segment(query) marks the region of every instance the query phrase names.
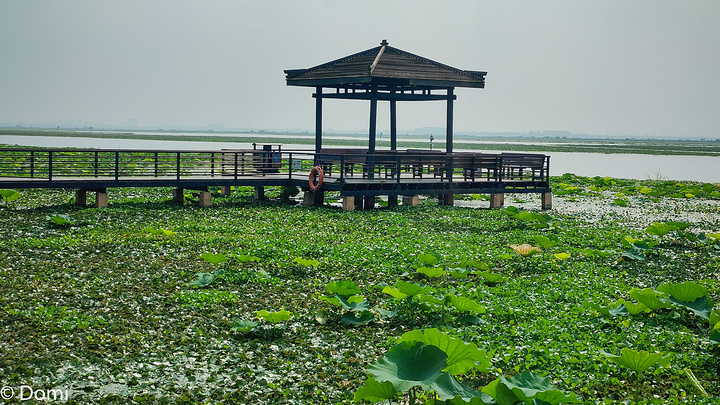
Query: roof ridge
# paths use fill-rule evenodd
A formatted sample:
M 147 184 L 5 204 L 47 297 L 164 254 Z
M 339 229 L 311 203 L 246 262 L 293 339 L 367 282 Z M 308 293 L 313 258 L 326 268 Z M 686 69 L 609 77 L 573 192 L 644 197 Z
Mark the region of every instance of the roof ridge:
M 414 59 L 421 62 L 431 64 L 449 71 L 456 73 L 475 79 L 479 79 L 484 80 L 484 77 L 473 73 L 473 72 L 464 70 L 429 59 L 391 46 L 387 46 L 388 50 L 394 51 L 398 54 Z

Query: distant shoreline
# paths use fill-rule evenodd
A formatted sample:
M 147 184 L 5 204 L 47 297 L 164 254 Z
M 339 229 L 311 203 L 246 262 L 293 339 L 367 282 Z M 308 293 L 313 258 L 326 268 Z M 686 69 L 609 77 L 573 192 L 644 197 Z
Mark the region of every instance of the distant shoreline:
M 462 142 L 470 140 L 470 136 L 460 136 L 455 137 L 454 150 L 509 150 L 535 152 L 570 152 L 616 154 L 679 155 L 712 156 L 720 156 L 720 143 L 713 141 L 614 139 L 505 137 L 478 137 L 473 139 L 484 143 Z M 232 133 L 183 131 L 182 134 L 169 132 L 139 131 L 144 133 L 137 133 L 121 131 L 16 129 L 0 129 L 0 135 L 114 139 L 132 139 L 170 141 L 216 142 L 267 143 L 314 145 L 312 134 L 295 134 L 268 132 L 258 132 L 234 135 Z M 365 147 L 368 141 L 358 134 L 356 139 L 340 139 L 336 137 L 351 138 L 355 136 L 344 134 L 325 134 L 324 144 L 330 146 L 348 146 Z M 397 144 L 399 148 L 429 148 L 429 141 L 403 140 L 404 136 L 398 136 Z M 377 147 L 387 148 L 390 146 L 388 135 L 377 141 Z M 433 146 L 438 149 L 446 148 L 441 136 L 437 136 Z

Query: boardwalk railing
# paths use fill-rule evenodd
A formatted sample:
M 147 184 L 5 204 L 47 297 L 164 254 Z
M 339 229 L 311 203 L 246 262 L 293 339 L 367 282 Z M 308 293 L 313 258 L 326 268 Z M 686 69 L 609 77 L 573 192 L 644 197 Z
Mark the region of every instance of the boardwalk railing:
M 269 179 L 301 183 L 316 164 L 323 168 L 326 183 L 341 185 L 356 181 L 406 183 L 410 182 L 459 183 L 543 183 L 546 188 L 549 181 L 549 156 L 538 154 L 521 154 L 443 153 L 421 150 L 395 151 L 379 151 L 374 154 L 352 149 L 333 149 L 315 153 L 307 151 L 225 150 L 207 151 L 159 151 L 137 150 L 67 149 L 0 148 L 0 187 L 51 187 L 62 179 L 65 188 L 70 180 L 81 185 L 83 181 L 114 187 L 137 185 L 139 181 L 162 180 L 167 184 L 172 181 L 192 180 L 196 182 L 206 181 L 207 185 L 230 184 L 241 184 L 243 179 Z

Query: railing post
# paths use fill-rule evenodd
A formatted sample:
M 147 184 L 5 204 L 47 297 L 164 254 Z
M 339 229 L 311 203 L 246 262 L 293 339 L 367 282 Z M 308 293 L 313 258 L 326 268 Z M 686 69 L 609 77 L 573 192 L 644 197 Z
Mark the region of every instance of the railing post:
M 177 180 L 180 180 L 181 174 L 181 156 L 180 152 L 176 152 L 176 176 Z
M 53 152 L 54 151 L 50 150 L 48 152 L 48 181 L 52 181 L 53 165 Z
M 234 152 L 234 179 L 237 180 L 238 176 L 238 153 L 240 152 Z
M 288 156 L 288 169 L 289 177 L 287 177 L 291 180 L 292 179 L 293 169 L 293 164 L 292 153 L 289 153 Z M 281 156 L 281 161 L 282 159 L 282 154 Z
M 400 155 L 397 154 L 397 150 L 395 155 L 396 161 L 396 183 L 399 184 L 400 184 L 401 171 L 401 162 Z M 395 197 L 395 201 L 397 204 L 397 197 Z
M 158 152 L 154 152 L 154 177 L 158 177 L 158 160 L 159 156 Z
M 115 180 L 117 181 L 119 178 L 119 151 L 116 151 L 115 154 Z
M 213 152 L 211 152 L 211 177 L 214 177 L 215 173 L 215 153 Z
M 31 151 L 30 154 L 30 177 L 33 178 L 34 178 L 34 168 L 35 164 L 34 159 L 34 151 Z
M 344 180 L 345 170 L 345 157 L 344 155 L 340 155 L 340 169 L 339 167 L 340 173 L 340 180 L 341 184 L 342 184 Z
M 94 176 L 97 178 L 99 175 L 99 155 L 98 157 L 99 152 L 95 151 L 94 154 Z

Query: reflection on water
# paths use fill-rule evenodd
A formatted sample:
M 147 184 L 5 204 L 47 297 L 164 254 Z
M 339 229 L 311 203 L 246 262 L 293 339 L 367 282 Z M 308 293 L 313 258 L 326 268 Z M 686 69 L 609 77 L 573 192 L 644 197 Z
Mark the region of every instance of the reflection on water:
M 685 156 L 673 155 L 667 156 L 632 154 L 608 154 L 592 153 L 548 152 L 551 157 L 550 169 L 553 176 L 558 176 L 568 172 L 583 176 L 605 176 L 619 178 L 689 180 L 714 183 L 720 182 L 720 157 L 712 156 Z M 230 142 L 198 142 L 118 139 L 80 138 L 0 135 L 0 144 L 48 147 L 62 147 L 124 149 L 191 150 L 251 149 L 253 144 Z M 312 150 L 312 145 L 282 144 L 283 150 Z M 474 152 L 497 153 L 500 151 L 479 151 Z M 273 139 L 269 137 L 269 144 Z

